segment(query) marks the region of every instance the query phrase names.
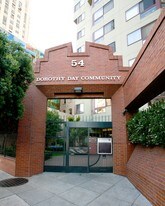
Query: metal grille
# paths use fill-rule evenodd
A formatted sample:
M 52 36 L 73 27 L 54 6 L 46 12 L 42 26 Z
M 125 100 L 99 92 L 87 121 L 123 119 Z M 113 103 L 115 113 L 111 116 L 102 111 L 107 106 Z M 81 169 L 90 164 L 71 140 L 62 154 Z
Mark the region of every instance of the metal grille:
M 0 183 L 0 187 L 9 187 L 22 185 L 28 182 L 28 179 L 22 178 L 8 178 L 10 179 L 1 180 Z

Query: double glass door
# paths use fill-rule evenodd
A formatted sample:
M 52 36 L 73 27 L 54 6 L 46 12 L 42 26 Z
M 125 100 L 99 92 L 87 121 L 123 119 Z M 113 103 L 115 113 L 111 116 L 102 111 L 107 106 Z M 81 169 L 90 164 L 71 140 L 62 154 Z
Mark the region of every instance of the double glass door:
M 93 123 L 83 124 L 79 122 L 71 122 L 73 123 L 68 122 L 68 123 L 63 124 L 63 131 L 56 136 L 52 145 L 48 147 L 50 156 L 45 160 L 45 171 L 52 171 L 75 172 L 112 172 L 113 167 L 112 144 L 112 137 L 111 135 L 112 131 L 111 124 L 107 122 L 103 124 L 95 124 Z

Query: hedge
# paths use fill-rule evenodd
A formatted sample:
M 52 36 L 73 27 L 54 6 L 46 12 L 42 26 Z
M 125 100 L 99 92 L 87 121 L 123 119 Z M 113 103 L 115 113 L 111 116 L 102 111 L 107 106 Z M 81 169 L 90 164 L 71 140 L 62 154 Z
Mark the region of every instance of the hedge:
M 127 122 L 128 135 L 130 142 L 134 143 L 135 144 L 140 144 L 148 147 L 149 146 L 158 146 L 165 147 L 165 100 L 160 100 L 162 101 L 156 102 L 143 111 L 139 111 L 139 112 L 135 114 L 133 118 Z

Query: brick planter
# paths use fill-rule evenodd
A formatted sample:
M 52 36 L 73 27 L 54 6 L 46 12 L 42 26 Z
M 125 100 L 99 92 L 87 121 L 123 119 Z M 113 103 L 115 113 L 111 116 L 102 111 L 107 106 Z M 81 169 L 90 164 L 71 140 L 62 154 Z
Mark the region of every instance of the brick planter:
M 136 146 L 127 164 L 127 176 L 130 181 L 143 193 L 154 206 L 163 206 L 165 202 L 165 171 L 165 149 L 160 147 L 148 148 L 141 146 Z
M 0 170 L 2 170 L 14 176 L 15 176 L 15 158 L 9 157 L 5 157 L 0 155 Z

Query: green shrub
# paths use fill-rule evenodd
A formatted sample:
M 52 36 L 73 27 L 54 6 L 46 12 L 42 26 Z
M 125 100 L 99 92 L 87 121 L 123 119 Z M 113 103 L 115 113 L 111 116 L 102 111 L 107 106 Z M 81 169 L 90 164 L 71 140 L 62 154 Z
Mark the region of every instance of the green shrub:
M 145 146 L 160 146 L 165 147 L 165 100 L 160 100 L 162 101 L 157 102 L 149 107 L 148 109 L 143 111 L 139 111 L 132 119 L 127 122 L 127 126 L 129 139 L 132 143 L 139 144 L 141 144 Z

